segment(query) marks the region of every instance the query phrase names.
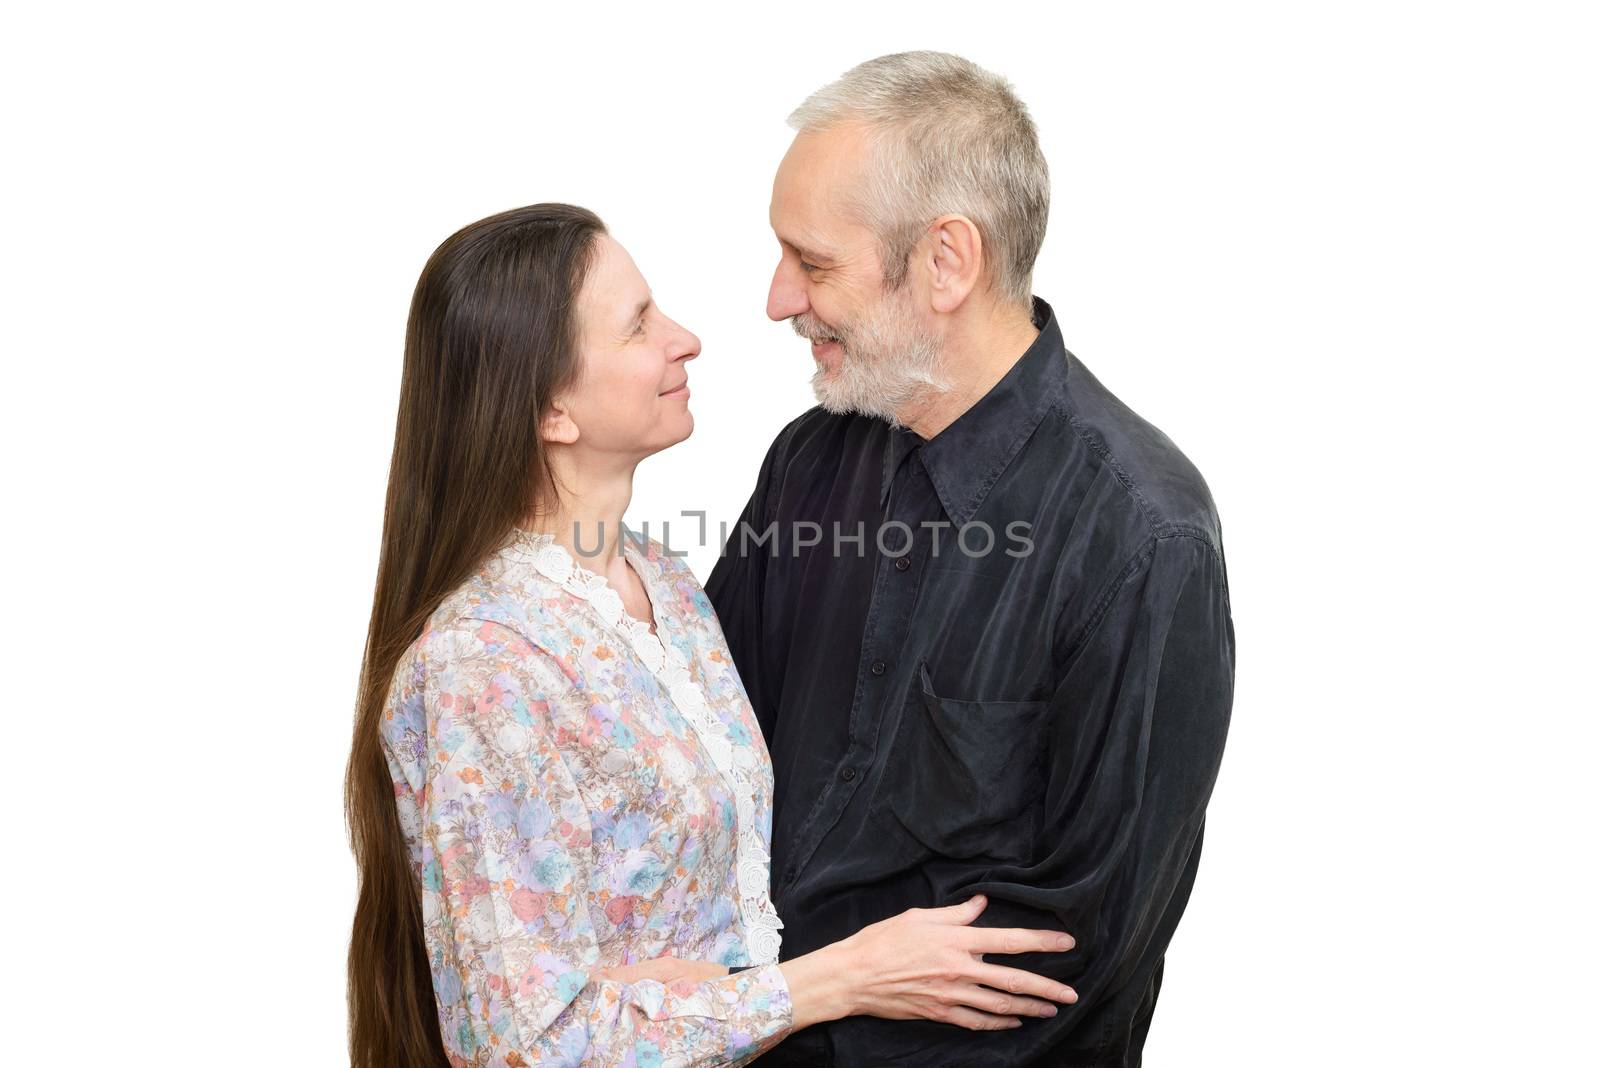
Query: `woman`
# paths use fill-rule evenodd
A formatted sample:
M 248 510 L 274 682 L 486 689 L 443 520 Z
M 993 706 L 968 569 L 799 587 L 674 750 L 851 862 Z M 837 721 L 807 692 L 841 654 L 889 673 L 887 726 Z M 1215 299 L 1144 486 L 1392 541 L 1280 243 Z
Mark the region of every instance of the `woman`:
M 686 366 L 700 343 L 655 307 L 638 269 L 591 212 L 552 203 L 504 213 L 467 227 L 442 244 L 424 269 L 412 302 L 383 540 L 345 796 L 361 882 L 349 959 L 352 1062 L 356 1065 L 743 1064 L 798 1028 L 848 1014 L 937 1019 L 977 1029 L 1013 1026 L 1077 996 L 1056 981 L 982 961 L 982 953 L 1067 949 L 1065 935 L 971 927 L 983 900 L 892 917 L 828 948 L 778 964 L 780 922 L 767 896 L 772 766 L 708 600 L 683 562 L 620 529 L 636 463 L 690 435 Z

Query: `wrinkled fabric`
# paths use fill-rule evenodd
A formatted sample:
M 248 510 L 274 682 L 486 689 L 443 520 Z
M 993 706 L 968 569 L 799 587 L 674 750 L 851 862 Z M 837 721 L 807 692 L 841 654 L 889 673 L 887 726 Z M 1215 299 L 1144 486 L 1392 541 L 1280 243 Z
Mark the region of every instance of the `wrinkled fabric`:
M 763 885 L 772 783 L 766 750 L 704 593 L 688 568 L 653 540 L 625 541 L 622 548 L 649 593 L 657 634 L 625 614 L 616 591 L 545 536 L 519 530 L 440 606 L 397 664 L 380 733 L 417 882 L 445 1053 L 456 1068 L 514 1068 L 519 1065 L 737 1065 L 779 1041 L 792 1025 L 792 1003 L 772 946 L 761 965 L 678 992 L 657 981 L 622 982 L 594 977 L 595 970 L 665 956 L 738 965 L 752 964 L 751 931 L 741 920 L 737 841 L 742 831 L 759 839 Z M 752 773 L 731 781 L 714 759 L 719 749 Z M 691 702 L 709 721 L 698 726 L 683 714 Z
M 805 1029 L 762 1060 L 763 1065 L 1137 1065 L 1161 981 L 1164 954 L 1196 876 L 1208 800 L 1218 771 L 1231 712 L 1234 642 L 1219 517 L 1202 476 L 1167 437 L 1120 402 L 1065 347 L 1049 304 L 1035 298 L 1036 340 L 999 383 L 931 441 L 875 418 L 808 411 L 782 430 L 765 457 L 756 487 L 706 586 L 774 759 L 773 900 L 785 923 L 784 959 L 806 953 L 908 908 L 951 905 L 982 891 L 991 902 L 978 924 L 1068 930 L 1078 943 L 1070 953 L 989 957 L 1072 984 L 1081 1000 L 1011 1031 L 973 1032 L 943 1023 L 852 1018 Z

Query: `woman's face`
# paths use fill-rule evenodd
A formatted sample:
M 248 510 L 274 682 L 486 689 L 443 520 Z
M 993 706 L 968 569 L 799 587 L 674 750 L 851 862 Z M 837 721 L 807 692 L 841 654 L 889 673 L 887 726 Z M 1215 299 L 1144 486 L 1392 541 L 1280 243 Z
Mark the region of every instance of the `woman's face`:
M 578 296 L 580 375 L 574 387 L 555 402 L 555 418 L 547 420 L 547 438 L 620 460 L 635 461 L 686 439 L 694 428 L 689 406 L 687 363 L 701 352 L 699 338 L 666 316 L 654 303 L 648 286 L 626 250 L 608 235 L 601 234 L 594 263 Z

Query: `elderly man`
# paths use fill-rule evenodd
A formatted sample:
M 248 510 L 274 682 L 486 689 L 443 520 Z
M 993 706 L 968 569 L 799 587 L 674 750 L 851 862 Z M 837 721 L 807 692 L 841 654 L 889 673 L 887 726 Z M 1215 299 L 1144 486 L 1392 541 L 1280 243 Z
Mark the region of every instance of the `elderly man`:
M 1072 985 L 1080 1001 L 1011 1029 L 971 1030 L 951 1023 L 851 1017 L 796 1034 L 766 1061 L 810 1065 L 1137 1065 L 1161 981 L 1165 951 L 1195 880 L 1205 815 L 1230 719 L 1234 648 L 1219 521 L 1204 480 L 1170 440 L 1108 392 L 1065 347 L 1052 307 L 1031 294 L 1031 271 L 1045 231 L 1049 181 L 1032 120 L 1005 81 L 951 54 L 909 53 L 872 59 L 811 96 L 789 119 L 798 132 L 775 177 L 769 217 L 781 248 L 766 311 L 810 340 L 819 405 L 784 427 L 766 454 L 753 495 L 706 586 L 769 742 L 777 783 L 772 852 L 772 898 L 785 923 L 784 958 L 802 954 L 906 909 L 989 897 L 980 925 L 1062 928 L 1078 941 L 1068 954 L 1023 956 L 1020 964 Z

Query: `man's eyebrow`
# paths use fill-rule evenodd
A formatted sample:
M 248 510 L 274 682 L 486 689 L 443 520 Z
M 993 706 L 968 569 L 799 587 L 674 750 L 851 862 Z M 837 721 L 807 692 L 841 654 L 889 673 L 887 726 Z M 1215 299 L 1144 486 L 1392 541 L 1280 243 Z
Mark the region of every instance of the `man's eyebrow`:
M 819 249 L 806 247 L 800 241 L 779 235 L 778 240 L 792 249 L 804 259 L 820 261 L 831 260 L 831 256 Z

